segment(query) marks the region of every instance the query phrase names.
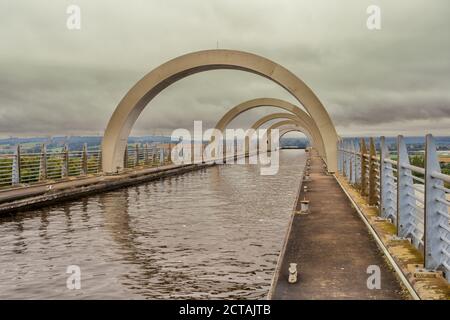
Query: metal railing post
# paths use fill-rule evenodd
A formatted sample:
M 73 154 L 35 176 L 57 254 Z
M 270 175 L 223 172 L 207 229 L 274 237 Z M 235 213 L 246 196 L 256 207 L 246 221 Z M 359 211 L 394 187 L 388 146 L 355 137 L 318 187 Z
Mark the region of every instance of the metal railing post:
M 144 165 L 148 165 L 149 163 L 149 154 L 148 145 L 146 142 L 144 145 Z
M 203 142 L 203 141 L 202 139 L 201 146 L 201 158 L 202 162 L 200 163 L 205 163 L 205 155 L 204 157 L 205 150 L 205 146 Z
M 134 167 L 140 166 L 139 165 L 139 145 L 137 142 L 135 145 L 135 156 Z
M 385 162 L 385 159 L 390 159 L 390 154 L 383 135 L 380 139 L 380 205 L 379 209 L 381 217 L 385 218 L 390 219 L 394 222 L 396 221 L 396 199 L 394 198 L 396 193 L 395 187 L 395 182 L 393 174 L 393 168 L 391 163 Z
M 39 176 L 39 181 L 45 181 L 47 178 L 47 158 L 46 145 L 42 143 L 40 159 Z
M 351 166 L 350 165 L 350 158 L 349 149 L 349 145 L 348 141 L 345 141 L 344 146 L 344 156 L 345 162 L 344 160 L 345 172 L 345 176 L 348 182 L 350 179 L 351 174 L 350 170 Z
M 100 148 L 98 155 L 98 171 L 99 173 L 103 171 L 102 166 L 102 151 Z
M 424 227 L 425 231 L 424 236 L 424 262 L 425 268 L 434 270 L 441 266 L 446 259 L 443 254 L 443 250 L 447 249 L 447 252 L 450 252 L 450 245 L 445 243 L 442 238 L 449 240 L 445 235 L 443 230 L 450 231 L 448 211 L 447 207 L 443 202 L 439 202 L 438 199 L 445 199 L 446 194 L 444 190 L 444 184 L 442 180 L 433 178 L 432 173 L 441 173 L 435 142 L 433 135 L 429 134 L 426 137 L 425 164 L 425 220 Z M 450 274 L 447 274 L 447 279 L 450 280 Z
M 123 169 L 128 168 L 128 145 L 127 145 L 124 152 L 124 162 L 123 166 L 125 168 Z
M 397 232 L 399 237 L 407 237 L 411 235 L 412 228 L 412 216 L 410 211 L 414 208 L 410 205 L 411 197 L 407 194 L 414 194 L 412 173 L 410 169 L 405 168 L 405 165 L 410 165 L 408 152 L 403 136 L 399 135 L 397 143 L 398 147 L 397 172 Z
M 342 174 L 345 178 L 346 175 L 346 169 L 345 171 L 346 160 L 345 146 L 345 142 L 343 139 L 341 142 L 341 158 L 342 164 L 341 162 L 342 168 Z
M 61 176 L 63 179 L 68 177 L 69 173 L 69 150 L 67 145 L 64 145 L 62 156 L 61 171 Z
M 87 175 L 88 173 L 88 166 L 87 162 L 88 162 L 87 144 L 85 143 L 84 142 L 82 151 L 81 168 L 81 174 L 83 175 Z
M 350 183 L 353 185 L 357 184 L 356 183 L 357 171 L 357 164 L 356 166 L 357 161 L 357 157 L 356 150 L 353 138 L 350 142 L 351 158 L 351 179 Z
M 164 166 L 164 148 L 160 148 L 160 159 L 159 159 L 161 167 L 163 164 Z
M 338 173 L 341 174 L 341 147 L 340 140 L 338 140 L 337 145 L 337 158 L 338 164 L 337 162 L 338 168 Z
M 361 165 L 360 169 L 361 175 L 361 195 L 363 196 L 367 196 L 368 192 L 367 187 L 367 180 L 368 178 L 366 172 L 366 168 L 368 164 L 365 156 L 367 152 L 365 141 L 362 137 L 360 140 L 360 154 L 361 162 L 360 160 Z
M 359 187 L 361 183 L 361 158 L 358 152 L 359 146 L 357 138 L 356 140 L 352 140 L 354 146 L 355 158 L 355 166 L 354 170 L 355 174 L 355 186 Z
M 172 144 L 173 143 L 169 142 L 169 153 L 167 157 L 170 165 L 171 162 L 172 164 Z
M 153 146 L 151 150 L 153 151 L 151 151 L 152 155 L 152 160 L 153 166 L 155 166 L 157 162 L 157 151 L 158 151 L 156 146 Z
M 13 158 L 12 169 L 12 173 L 11 182 L 13 186 L 20 184 L 21 178 L 21 154 L 20 145 L 19 143 L 16 147 L 15 153 Z
M 376 161 L 375 159 L 376 155 L 376 151 L 373 137 L 370 137 L 369 141 L 369 168 L 368 199 L 368 203 L 371 207 L 372 206 L 377 204 L 376 191 L 377 184 L 376 183 Z

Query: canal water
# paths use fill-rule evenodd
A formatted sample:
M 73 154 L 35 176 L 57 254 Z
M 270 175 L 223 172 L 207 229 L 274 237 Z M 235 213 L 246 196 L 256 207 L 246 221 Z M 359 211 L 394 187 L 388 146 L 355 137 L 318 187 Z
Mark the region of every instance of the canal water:
M 305 160 L 304 150 L 281 150 L 279 174 L 272 176 L 261 176 L 257 165 L 224 165 L 85 198 L 21 214 L 14 217 L 0 219 L 0 299 L 40 298 L 45 299 L 157 299 L 161 298 L 226 299 L 264 299 L 267 295 L 295 200 Z M 81 289 L 67 289 L 67 279 L 71 276 L 66 269 L 71 265 L 78 266 L 81 274 Z

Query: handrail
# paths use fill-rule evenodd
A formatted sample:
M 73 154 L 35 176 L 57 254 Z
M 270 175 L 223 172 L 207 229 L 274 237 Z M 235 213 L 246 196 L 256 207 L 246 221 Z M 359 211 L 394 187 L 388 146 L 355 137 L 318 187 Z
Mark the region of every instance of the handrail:
M 425 169 L 420 167 L 415 166 L 410 164 L 402 164 L 402 168 L 408 169 L 413 171 L 417 173 L 424 174 L 425 174 Z
M 52 181 L 72 177 L 84 176 L 88 174 L 102 174 L 101 160 L 102 154 L 100 146 L 88 146 L 84 144 L 82 150 L 71 150 L 66 146 L 59 150 L 48 150 L 45 145 L 41 145 L 41 153 L 34 150 L 29 152 L 22 150 L 21 146 L 17 146 L 14 154 L 10 153 L 0 153 L 0 188 L 3 190 L 9 188 L 14 187 L 52 180 Z M 145 166 L 157 166 L 171 163 L 170 150 L 171 144 L 163 146 L 156 143 L 144 144 L 127 145 L 124 163 L 126 169 Z
M 443 268 L 447 279 L 450 283 L 450 259 L 448 255 L 450 242 L 450 201 L 447 196 L 450 192 L 450 176 L 441 172 L 436 145 L 432 136 L 427 134 L 426 139 L 424 158 L 425 168 L 410 164 L 410 157 L 403 136 L 398 136 L 397 141 L 397 159 L 391 159 L 384 137 L 380 137 L 380 147 L 377 154 L 373 138 L 368 139 L 371 147 L 367 148 L 364 138 L 355 144 L 354 140 L 349 139 L 340 141 L 338 147 L 338 172 L 360 191 L 362 196 L 367 198 L 368 204 L 377 206 L 380 216 L 390 220 L 398 226 L 397 231 L 397 236 L 410 238 L 413 245 L 423 253 L 425 268 L 432 270 Z
M 430 175 L 434 178 L 437 179 L 444 181 L 448 183 L 450 183 L 450 176 L 436 171 L 432 171 Z
M 388 163 L 393 165 L 397 165 L 397 161 L 395 161 L 389 158 L 385 158 L 383 159 L 385 163 Z

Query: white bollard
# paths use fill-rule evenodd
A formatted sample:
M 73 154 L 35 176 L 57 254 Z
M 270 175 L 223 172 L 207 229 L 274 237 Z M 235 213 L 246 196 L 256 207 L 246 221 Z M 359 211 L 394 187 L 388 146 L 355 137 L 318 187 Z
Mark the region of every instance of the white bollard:
M 301 213 L 305 213 L 304 214 L 309 212 L 309 200 L 308 200 L 305 199 L 300 202 L 301 206 Z
M 289 273 L 288 282 L 291 283 L 296 283 L 298 279 L 297 278 L 297 263 L 290 263 L 289 269 Z

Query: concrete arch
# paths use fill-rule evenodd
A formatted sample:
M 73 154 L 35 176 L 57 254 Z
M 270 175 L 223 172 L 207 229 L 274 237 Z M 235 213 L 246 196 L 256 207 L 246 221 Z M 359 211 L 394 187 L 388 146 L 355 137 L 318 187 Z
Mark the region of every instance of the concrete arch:
M 264 124 L 272 120 L 279 119 L 287 119 L 296 121 L 298 120 L 303 122 L 306 124 L 308 123 L 302 119 L 298 118 L 296 115 L 289 113 L 285 113 L 281 112 L 279 113 L 274 113 L 266 115 L 259 119 L 255 122 L 252 124 L 251 129 L 255 130 L 257 129 Z
M 310 134 L 306 129 L 299 125 L 296 121 L 292 120 L 282 120 L 284 121 L 280 121 L 273 124 L 267 128 L 267 132 L 270 132 L 270 130 L 277 129 L 284 126 L 291 126 L 298 127 L 304 130 L 309 134 Z
M 280 128 L 285 126 L 294 127 L 299 131 L 305 134 L 310 142 L 311 145 L 315 145 L 317 144 L 314 140 L 314 138 L 309 131 L 300 125 L 296 121 L 292 120 L 284 120 L 279 122 L 278 122 L 271 125 L 267 130 L 266 139 L 267 139 L 268 149 L 271 148 L 271 138 L 270 134 L 269 134 L 271 130 Z M 281 133 L 279 137 L 280 139 L 281 137 Z
M 303 131 L 302 128 L 301 128 L 297 126 L 287 126 L 289 127 L 284 127 L 280 130 L 279 139 L 281 142 L 281 138 L 286 134 L 290 132 L 298 132 L 302 133 L 306 135 L 310 143 L 310 146 L 312 146 L 311 143 L 312 143 L 309 137 L 308 138 L 308 134 Z
M 250 130 L 255 130 L 255 131 L 265 123 L 275 119 L 288 119 L 293 121 L 302 128 L 304 128 L 303 130 L 308 132 L 308 135 L 311 136 L 312 135 L 311 126 L 310 128 L 311 119 L 304 119 L 298 118 L 298 116 L 291 113 L 281 112 L 279 113 L 275 113 L 269 114 L 261 118 L 254 123 L 250 128 Z M 249 152 L 250 146 L 250 139 L 252 138 L 247 135 L 245 139 L 245 148 L 246 152 Z M 311 140 L 311 144 L 314 141 L 321 141 L 316 137 Z
M 271 80 L 285 89 L 290 93 L 304 106 L 319 129 L 325 142 L 326 158 L 330 170 L 336 171 L 337 165 L 337 135 L 333 124 L 325 108 L 315 94 L 305 83 L 292 73 L 277 63 L 257 55 L 241 51 L 227 50 L 205 50 L 182 55 L 163 64 L 147 74 L 132 87 L 117 106 L 108 123 L 102 142 L 103 170 L 107 172 L 114 172 L 123 167 L 123 159 L 128 137 L 135 122 L 142 111 L 151 100 L 163 90 L 173 83 L 190 75 L 205 71 L 223 69 L 231 69 L 244 71 L 256 74 Z
M 279 138 L 277 139 L 281 140 L 282 137 L 289 132 L 295 131 L 303 133 L 307 138 L 310 144 L 310 146 L 314 147 L 314 140 L 308 132 L 308 131 L 301 127 L 302 126 L 291 124 L 293 125 L 289 125 L 286 127 L 282 126 L 279 134 Z M 268 148 L 272 148 L 271 139 L 270 135 L 267 140 Z
M 285 127 L 282 127 L 279 134 L 279 140 L 286 134 L 294 131 L 302 133 L 308 138 L 310 145 L 313 143 L 311 138 L 310 136 L 305 129 L 300 126 L 292 124 Z M 270 145 L 269 147 L 271 147 Z M 269 141 L 268 142 L 269 144 Z
M 303 131 L 301 127 L 295 126 L 289 126 L 281 129 L 280 132 L 279 139 L 280 139 L 286 134 L 290 132 L 294 132 L 294 131 L 302 133 L 306 135 L 309 140 L 311 138 L 308 138 L 308 134 Z M 310 144 L 312 143 L 310 140 Z
M 296 115 L 289 113 L 274 113 L 265 116 L 261 118 L 257 121 L 251 126 L 251 129 L 255 130 L 259 128 L 260 126 L 269 121 L 276 119 L 288 119 L 296 122 L 298 125 L 306 130 L 310 136 L 314 136 L 314 141 L 320 141 L 320 137 L 316 137 L 315 134 L 314 129 L 313 131 L 310 124 L 310 120 L 306 119 L 300 118 Z
M 237 105 L 224 114 L 221 119 L 217 123 L 215 127 L 219 131 L 223 132 L 231 121 L 241 114 L 252 109 L 266 106 L 279 108 L 289 112 L 296 116 L 299 119 L 303 120 L 303 122 L 308 124 L 305 125 L 315 137 L 318 152 L 322 157 L 326 158 L 325 146 L 319 129 L 314 121 L 307 113 L 297 106 L 287 101 L 273 98 L 259 98 L 255 99 L 249 100 Z

